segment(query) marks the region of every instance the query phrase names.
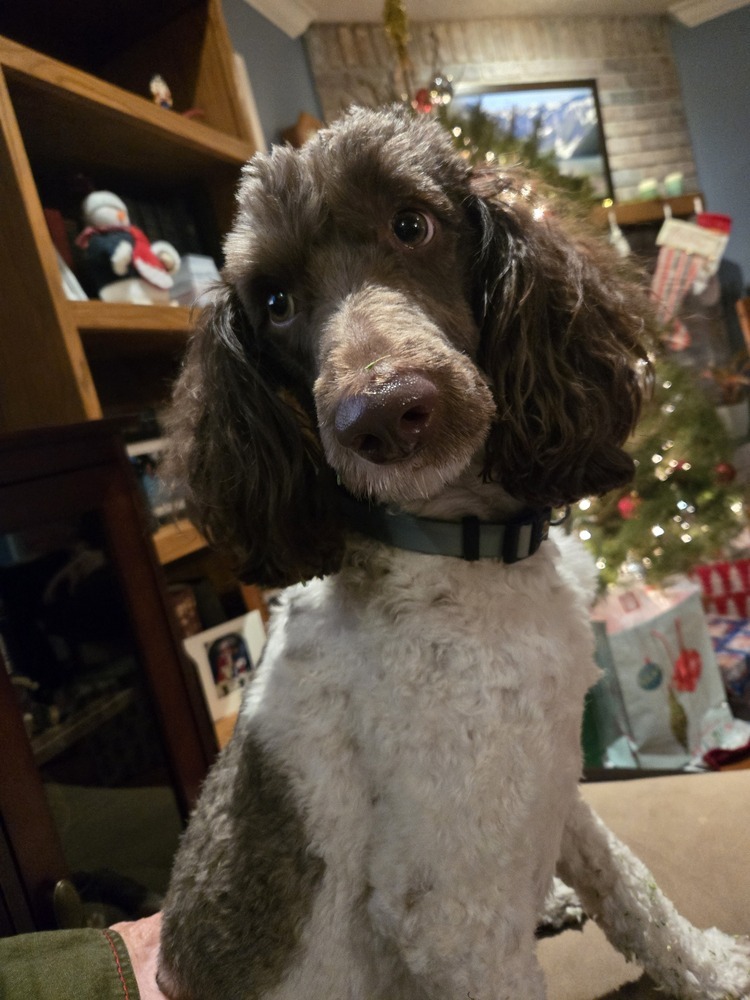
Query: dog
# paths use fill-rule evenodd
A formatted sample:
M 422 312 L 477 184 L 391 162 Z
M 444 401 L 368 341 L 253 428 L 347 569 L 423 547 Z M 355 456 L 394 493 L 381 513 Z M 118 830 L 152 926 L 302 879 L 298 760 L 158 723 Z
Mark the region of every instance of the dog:
M 748 948 L 715 930 L 699 932 L 678 915 L 643 867 L 585 806 L 576 791 L 581 772 L 580 733 L 584 694 L 597 680 L 588 610 L 594 582 L 565 558 L 548 531 L 552 510 L 627 484 L 634 468 L 623 447 L 638 418 L 647 371 L 648 321 L 642 293 L 598 243 L 568 231 L 559 211 L 511 173 L 469 167 L 439 123 L 396 109 L 353 110 L 298 151 L 283 147 L 253 158 L 244 170 L 221 288 L 192 342 L 176 388 L 169 432 L 193 517 L 251 581 L 286 586 L 233 736 L 209 774 L 179 850 L 164 908 L 159 984 L 166 996 L 182 1000 L 541 1000 L 547 994 L 535 953 L 535 931 L 555 871 L 572 887 L 618 949 L 637 959 L 670 996 L 698 1000 L 746 997 L 750 989 Z

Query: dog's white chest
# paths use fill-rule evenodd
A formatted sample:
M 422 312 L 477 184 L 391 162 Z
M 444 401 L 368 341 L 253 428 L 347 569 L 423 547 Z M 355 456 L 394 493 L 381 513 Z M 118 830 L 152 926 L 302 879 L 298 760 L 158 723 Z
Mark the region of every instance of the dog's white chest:
M 564 821 L 580 771 L 580 718 L 583 693 L 595 678 L 586 610 L 554 570 L 552 548 L 533 564 L 507 569 L 397 553 L 366 558 L 363 573 L 356 562 L 346 576 L 295 589 L 270 639 L 259 682 L 244 710 L 284 760 L 308 821 L 314 848 L 327 862 L 326 879 L 309 933 L 316 943 L 310 954 L 352 937 L 353 928 L 374 928 L 386 939 L 413 940 L 470 965 L 470 941 L 485 933 L 495 936 L 496 914 L 506 912 L 509 898 L 515 900 L 511 924 L 532 933 L 554 865 Z M 467 958 L 456 957 L 466 934 Z

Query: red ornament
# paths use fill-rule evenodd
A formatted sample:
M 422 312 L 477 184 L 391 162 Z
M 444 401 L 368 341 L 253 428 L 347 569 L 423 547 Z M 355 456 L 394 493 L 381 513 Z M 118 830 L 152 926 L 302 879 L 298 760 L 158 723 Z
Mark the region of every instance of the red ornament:
M 736 468 L 731 463 L 725 462 L 721 462 L 715 466 L 715 470 L 717 481 L 720 483 L 727 484 L 732 482 L 735 478 L 737 474 Z
M 674 689 L 683 692 L 694 692 L 702 673 L 702 660 L 698 651 L 693 649 L 686 649 L 683 642 L 680 619 L 676 619 L 675 624 L 680 652 L 673 665 L 672 685 Z
M 666 636 L 662 633 L 655 630 L 651 630 L 651 635 L 656 639 L 660 640 L 664 647 L 668 658 L 672 663 L 672 674 L 670 687 L 675 691 L 690 693 L 695 691 L 701 676 L 703 667 L 702 660 L 699 651 L 685 647 L 682 634 L 681 621 L 678 617 L 675 621 L 675 628 L 679 652 L 676 657 Z
M 430 113 L 433 109 L 433 103 L 428 88 L 420 88 L 416 93 L 413 101 L 412 102 L 412 107 L 420 113 Z
M 637 517 L 642 500 L 635 492 L 621 498 L 617 504 L 618 510 L 623 519 L 629 520 Z

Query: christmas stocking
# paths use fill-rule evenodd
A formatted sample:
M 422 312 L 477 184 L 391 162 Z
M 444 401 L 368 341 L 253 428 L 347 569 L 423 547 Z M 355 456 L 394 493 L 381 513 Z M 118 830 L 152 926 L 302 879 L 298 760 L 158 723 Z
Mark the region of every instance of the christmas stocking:
M 698 224 L 668 218 L 663 225 L 657 238 L 660 249 L 656 268 L 650 288 L 656 305 L 657 318 L 666 327 L 671 328 L 666 345 L 673 350 L 681 350 L 690 346 L 690 334 L 686 327 L 675 318 L 687 293 L 697 283 L 704 283 L 716 270 L 728 240 L 728 230 L 721 232 L 700 224 L 701 215 Z

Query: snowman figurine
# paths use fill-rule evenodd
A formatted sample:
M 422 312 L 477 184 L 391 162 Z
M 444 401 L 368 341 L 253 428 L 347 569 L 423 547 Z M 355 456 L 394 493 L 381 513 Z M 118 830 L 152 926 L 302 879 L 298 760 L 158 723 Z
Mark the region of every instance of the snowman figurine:
M 118 196 L 108 191 L 96 191 L 87 196 L 82 205 L 82 210 L 85 227 L 75 242 L 84 251 L 88 273 L 100 299 L 107 302 L 147 304 L 170 304 L 169 291 L 173 285 L 172 274 L 179 268 L 180 256 L 171 243 L 161 240 L 151 243 L 142 231 L 131 224 L 126 206 Z

